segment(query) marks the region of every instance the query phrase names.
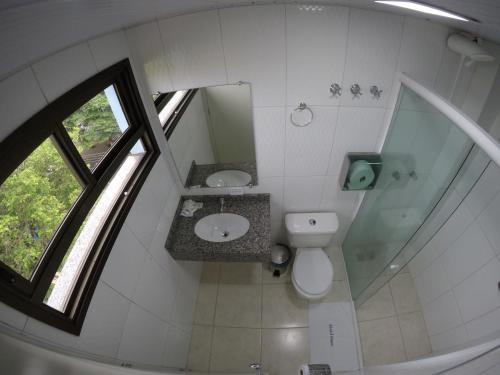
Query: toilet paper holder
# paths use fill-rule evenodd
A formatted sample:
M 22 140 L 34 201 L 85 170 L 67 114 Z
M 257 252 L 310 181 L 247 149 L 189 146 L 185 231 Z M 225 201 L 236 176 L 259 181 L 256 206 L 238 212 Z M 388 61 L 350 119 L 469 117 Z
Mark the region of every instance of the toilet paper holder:
M 354 152 L 348 153 L 344 157 L 341 169 L 339 181 L 342 191 L 355 191 L 370 190 L 374 188 L 382 169 L 382 159 L 380 154 L 376 153 L 371 153 Z M 351 182 L 349 173 L 353 164 L 358 160 L 363 160 L 367 162 L 366 164 L 370 165 L 374 175 L 372 180 L 367 186 L 357 187 L 353 186 Z

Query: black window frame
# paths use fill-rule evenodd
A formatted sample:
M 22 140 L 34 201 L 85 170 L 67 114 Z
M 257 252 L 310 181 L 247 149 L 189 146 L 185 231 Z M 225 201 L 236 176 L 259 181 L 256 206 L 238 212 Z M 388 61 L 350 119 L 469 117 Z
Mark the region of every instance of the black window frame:
M 0 172 L 0 186 L 30 154 L 51 136 L 59 152 L 74 175 L 82 184 L 82 192 L 59 226 L 40 259 L 31 279 L 27 280 L 0 260 L 0 300 L 33 318 L 70 333 L 79 335 L 94 292 L 107 259 L 114 243 L 132 205 L 160 153 L 137 87 L 129 60 L 125 59 L 96 74 L 67 92 L 33 116 L 0 143 L 0 158 L 2 165 Z M 128 155 L 131 149 L 140 140 L 146 152 L 127 182 L 121 194 L 113 206 L 92 246 L 87 259 L 79 275 L 65 311 L 61 312 L 44 303 L 44 298 L 57 271 L 79 229 L 102 192 Z M 62 122 L 83 105 L 109 86 L 114 86 L 129 126 L 93 170 L 89 169 L 65 129 Z
M 199 89 L 195 88 L 193 89 L 189 89 L 185 95 L 176 107 L 165 123 L 162 127 L 167 140 L 168 141 L 186 110 Z M 154 102 L 158 115 L 161 111 L 171 99 L 176 92 L 175 90 L 174 92 L 162 93 L 154 100 Z

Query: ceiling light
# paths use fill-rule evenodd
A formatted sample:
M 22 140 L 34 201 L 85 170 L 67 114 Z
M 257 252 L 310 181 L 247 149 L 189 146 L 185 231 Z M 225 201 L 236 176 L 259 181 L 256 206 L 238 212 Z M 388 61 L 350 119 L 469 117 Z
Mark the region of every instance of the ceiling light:
M 424 13 L 443 17 L 450 18 L 462 21 L 468 21 L 479 22 L 471 18 L 466 18 L 457 14 L 448 11 L 432 6 L 423 3 L 412 1 L 387 1 L 375 0 L 375 2 L 387 5 L 395 6 L 412 10 Z

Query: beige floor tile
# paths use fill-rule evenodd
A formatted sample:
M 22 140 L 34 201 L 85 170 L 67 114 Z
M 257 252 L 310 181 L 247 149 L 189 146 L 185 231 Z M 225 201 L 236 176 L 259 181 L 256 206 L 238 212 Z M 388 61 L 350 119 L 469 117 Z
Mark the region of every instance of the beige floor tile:
M 265 371 L 272 375 L 290 375 L 297 374 L 299 366 L 304 363 L 309 363 L 309 337 L 307 328 L 291 328 L 287 329 L 262 329 L 262 363 Z
M 383 318 L 392 316 L 396 315 L 396 311 L 393 302 L 390 290 L 388 285 L 384 285 L 376 294 L 371 297 L 364 303 L 356 309 L 358 321 L 364 321 Z
M 262 283 L 267 284 L 278 284 L 291 283 L 291 278 L 292 264 L 290 264 L 287 273 L 278 277 L 274 277 L 272 271 L 267 265 L 263 266 L 262 273 Z
M 263 291 L 262 328 L 279 328 L 308 327 L 308 301 L 298 297 L 292 284 L 263 284 Z
M 218 262 L 204 262 L 202 270 L 201 278 L 200 282 L 205 283 L 218 283 L 219 281 L 220 263 Z
M 261 362 L 261 329 L 214 327 L 214 333 L 213 344 L 211 356 L 210 372 L 245 372 L 250 373 L 249 364 Z
M 334 272 L 334 280 L 336 281 L 340 281 L 347 280 L 347 275 L 344 262 L 343 261 L 338 261 L 334 260 L 332 263 Z
M 236 262 L 221 262 L 220 272 L 219 283 L 224 284 L 258 284 L 262 283 L 262 263 Z
M 219 284 L 219 287 L 216 306 L 215 321 L 215 326 L 236 327 L 240 327 L 261 328 L 262 287 L 261 284 L 255 285 Z
M 187 369 L 193 371 L 208 371 L 209 369 L 211 347 L 212 343 L 213 327 L 209 326 L 202 326 L 194 325 L 191 335 L 190 349 L 188 356 Z
M 214 320 L 218 287 L 218 284 L 206 283 L 200 283 L 196 305 L 194 317 L 194 324 L 212 325 L 214 324 Z
M 398 317 L 407 357 L 408 360 L 410 360 L 430 355 L 432 351 L 423 315 L 420 311 L 407 314 L 399 315 Z
M 351 298 L 348 285 L 346 281 L 333 281 L 332 286 L 330 292 L 320 302 L 336 302 L 348 300 L 351 300 Z
M 397 275 L 393 277 L 389 283 L 395 307 L 398 314 L 402 314 L 421 310 L 420 304 L 416 289 L 414 285 L 413 279 L 409 273 L 403 273 Z
M 359 322 L 359 329 L 363 355 L 364 365 L 369 366 L 393 363 L 405 361 L 406 359 L 402 338 L 398 322 L 397 317 L 390 317 L 381 319 Z

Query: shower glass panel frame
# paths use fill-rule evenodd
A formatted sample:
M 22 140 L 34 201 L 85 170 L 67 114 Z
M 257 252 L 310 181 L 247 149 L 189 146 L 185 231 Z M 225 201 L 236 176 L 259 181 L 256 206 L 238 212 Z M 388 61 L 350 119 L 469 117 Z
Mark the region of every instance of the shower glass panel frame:
M 400 73 L 395 95 L 390 125 L 381 152 L 383 165 L 381 175 L 374 189 L 365 193 L 364 199 L 343 243 L 343 250 L 352 294 L 356 305 L 362 304 L 410 261 L 437 232 L 458 207 L 492 159 L 500 163 L 500 145 L 474 122 L 447 101 L 405 75 Z

